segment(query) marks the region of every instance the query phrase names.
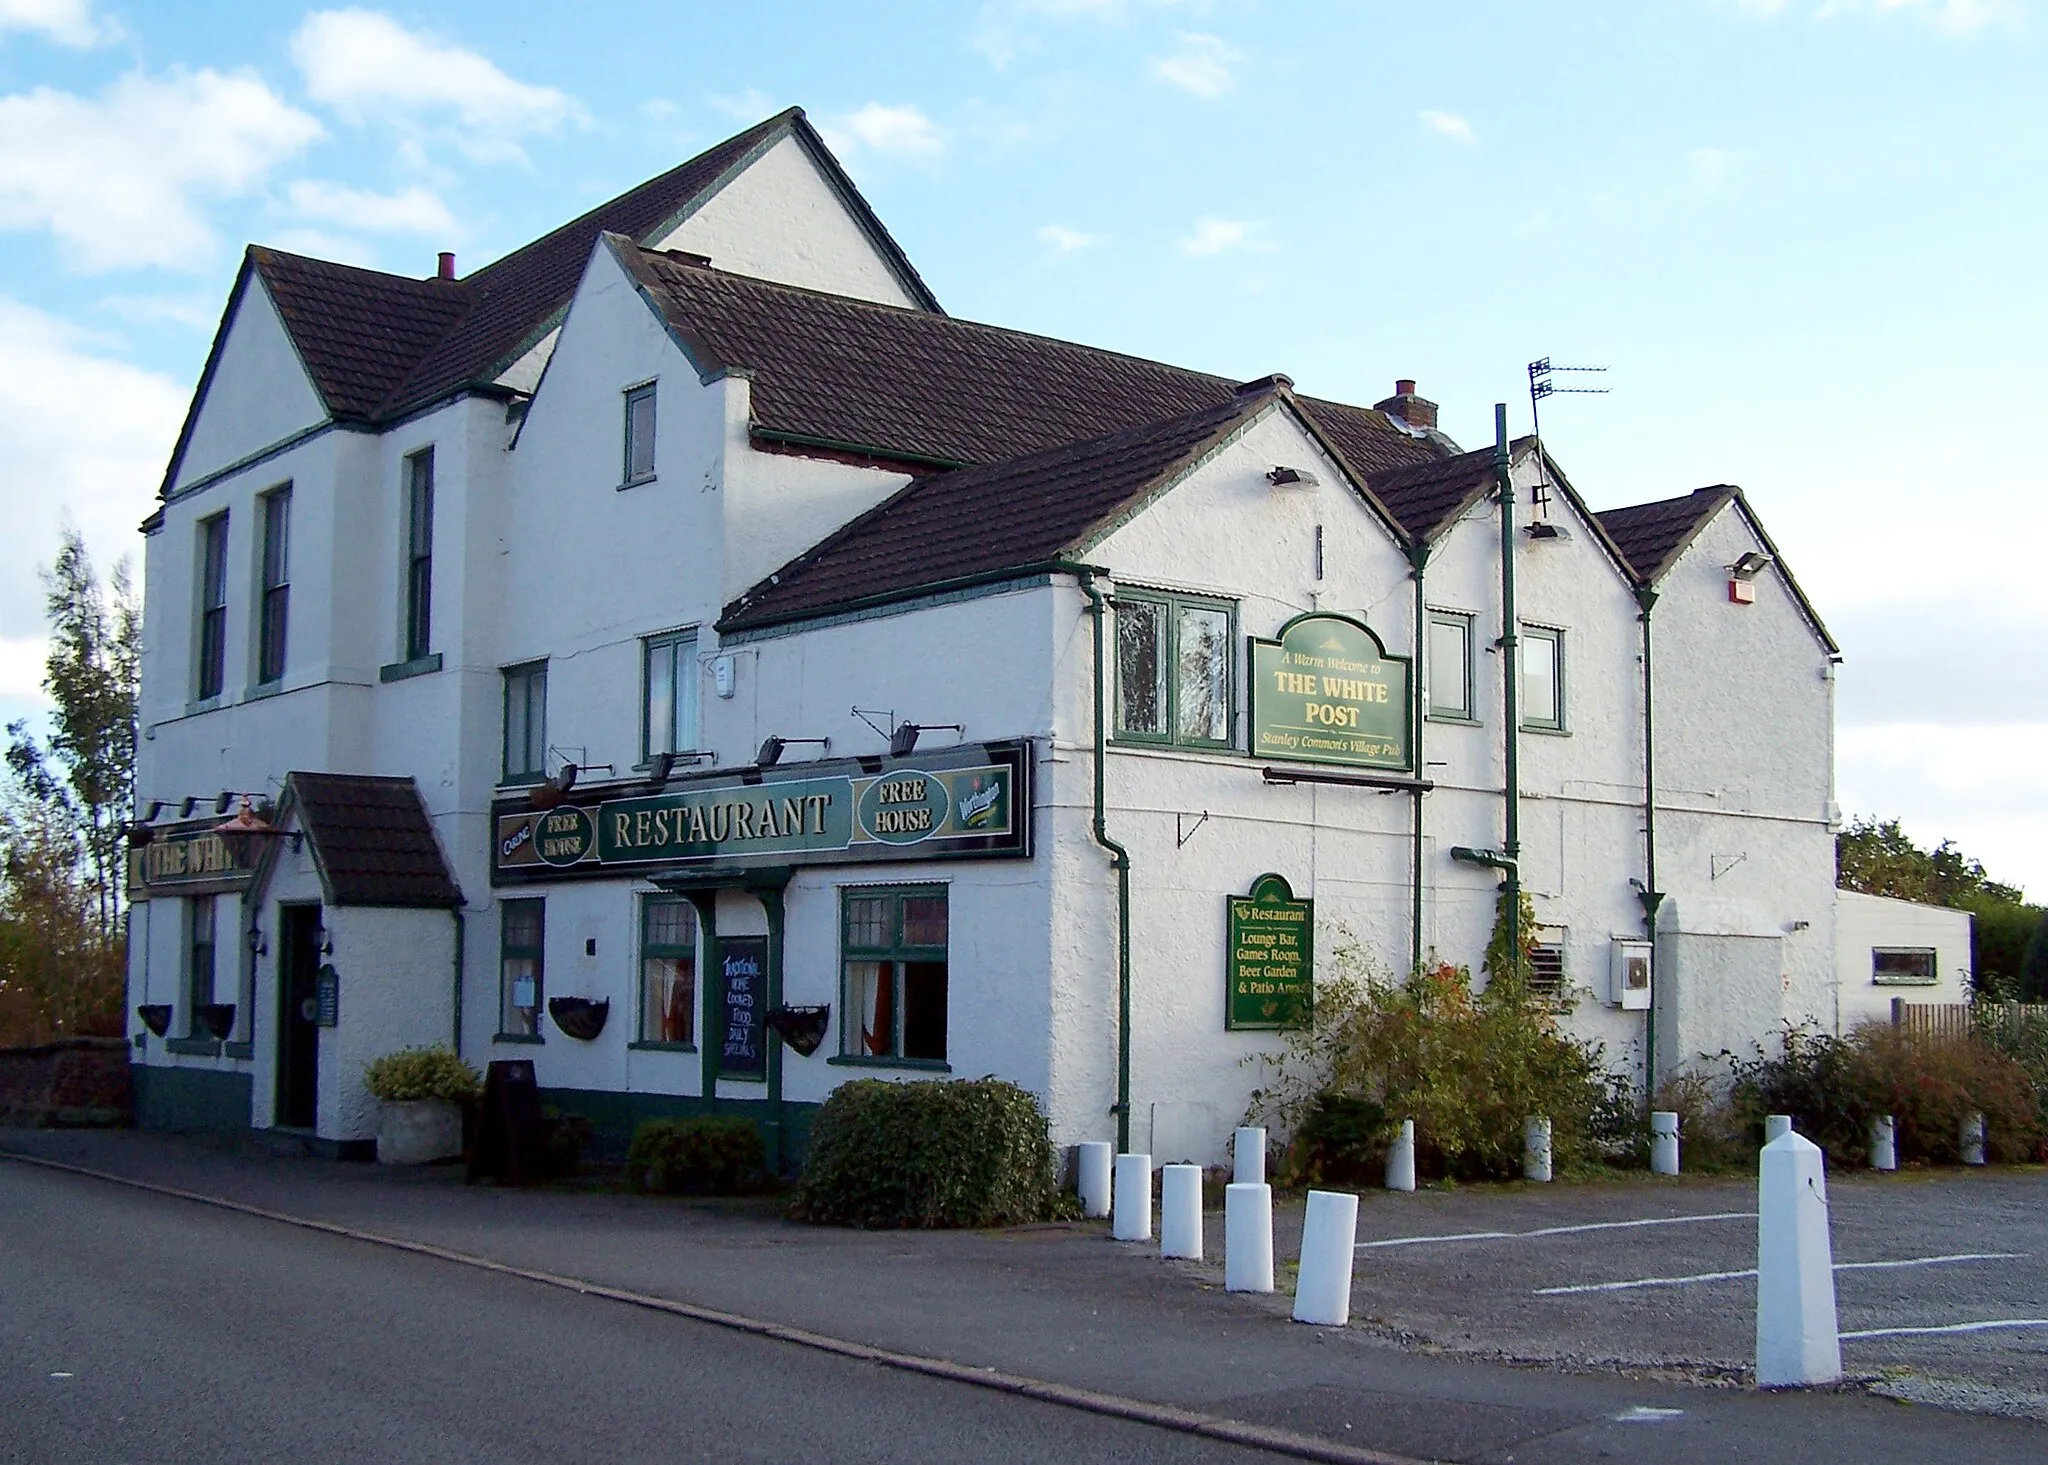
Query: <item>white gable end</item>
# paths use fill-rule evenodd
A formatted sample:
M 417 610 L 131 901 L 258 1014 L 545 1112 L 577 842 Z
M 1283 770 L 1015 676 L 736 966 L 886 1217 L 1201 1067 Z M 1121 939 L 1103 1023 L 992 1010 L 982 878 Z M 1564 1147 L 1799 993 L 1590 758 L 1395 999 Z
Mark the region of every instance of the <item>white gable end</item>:
M 327 415 L 262 281 L 253 274 L 235 306 L 211 377 L 204 383 L 195 418 L 178 467 L 174 490 L 270 447 L 326 420 Z
M 794 135 L 786 135 L 652 248 L 686 250 L 708 257 L 716 269 L 902 307 L 918 307 L 890 262 L 848 208 L 838 192 Z

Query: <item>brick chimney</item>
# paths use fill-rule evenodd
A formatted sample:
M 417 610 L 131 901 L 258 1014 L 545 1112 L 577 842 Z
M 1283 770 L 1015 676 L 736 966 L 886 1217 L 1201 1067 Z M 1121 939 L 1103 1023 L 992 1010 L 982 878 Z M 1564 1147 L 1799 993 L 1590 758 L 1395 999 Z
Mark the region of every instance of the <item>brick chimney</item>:
M 1396 382 L 1394 396 L 1374 404 L 1376 410 L 1400 419 L 1414 430 L 1435 430 L 1438 422 L 1438 405 L 1417 395 L 1415 379 L 1400 379 Z
M 440 251 L 438 257 L 437 279 L 452 281 L 456 279 L 456 257 L 453 251 Z

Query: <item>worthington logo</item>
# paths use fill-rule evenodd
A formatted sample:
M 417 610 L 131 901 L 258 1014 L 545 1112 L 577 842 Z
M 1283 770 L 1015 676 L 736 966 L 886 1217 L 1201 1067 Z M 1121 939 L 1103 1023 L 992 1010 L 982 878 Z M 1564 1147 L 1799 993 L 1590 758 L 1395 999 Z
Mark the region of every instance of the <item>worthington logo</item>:
M 958 805 L 958 818 L 961 825 L 970 828 L 980 827 L 990 822 L 1001 796 L 1001 783 L 992 782 L 985 787 L 961 800 Z

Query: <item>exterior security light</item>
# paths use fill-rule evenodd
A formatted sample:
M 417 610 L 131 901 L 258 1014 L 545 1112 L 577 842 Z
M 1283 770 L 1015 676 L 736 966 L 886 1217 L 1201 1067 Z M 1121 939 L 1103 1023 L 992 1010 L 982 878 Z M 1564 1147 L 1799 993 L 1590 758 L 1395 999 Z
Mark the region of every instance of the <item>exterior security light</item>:
M 1319 480 L 1312 472 L 1288 466 L 1277 466 L 1266 474 L 1269 483 L 1275 487 L 1301 486 L 1306 487 L 1316 486 Z
M 829 748 L 829 738 L 785 737 L 770 735 L 762 743 L 757 753 L 756 764 L 763 768 L 775 766 L 780 760 L 787 746 L 794 744 L 808 744 L 820 746 L 821 750 Z
M 1730 573 L 1735 579 L 1746 581 L 1752 579 L 1765 568 L 1773 562 L 1773 556 L 1755 551 L 1743 553 L 1734 564 L 1729 567 Z
M 1566 530 L 1559 526 L 1545 520 L 1529 524 L 1526 531 L 1531 540 L 1567 540 L 1571 537 Z
M 894 756 L 905 756 L 913 751 L 922 732 L 929 730 L 949 730 L 959 733 L 964 732 L 964 726 L 956 724 L 919 724 L 912 722 L 905 722 L 898 725 L 890 740 L 890 753 Z
M 216 816 L 226 816 L 233 805 L 234 793 L 227 791 L 222 791 L 216 797 L 213 807 L 213 811 Z
M 191 818 L 200 801 L 196 796 L 188 796 L 182 802 L 180 814 L 180 819 L 187 819 Z
M 150 800 L 142 817 L 144 823 L 152 822 L 160 815 L 164 807 L 163 800 Z

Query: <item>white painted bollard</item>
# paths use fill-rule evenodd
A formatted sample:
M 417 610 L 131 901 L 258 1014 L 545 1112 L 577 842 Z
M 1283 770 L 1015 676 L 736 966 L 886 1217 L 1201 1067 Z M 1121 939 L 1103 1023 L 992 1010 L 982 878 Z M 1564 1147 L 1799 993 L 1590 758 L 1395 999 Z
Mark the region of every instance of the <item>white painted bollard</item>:
M 1970 1166 L 1984 1166 L 1986 1161 L 1985 1118 L 1981 1112 L 1964 1115 L 1960 1128 L 1960 1147 L 1962 1164 Z
M 1348 1321 L 1358 1202 L 1356 1194 L 1314 1191 L 1308 1193 L 1292 1317 L 1295 1321 L 1326 1326 L 1345 1326 Z
M 1869 1167 L 1877 1171 L 1895 1171 L 1897 1167 L 1896 1132 L 1894 1117 L 1887 1115 L 1871 1120 L 1869 1142 Z
M 1839 1381 L 1842 1371 L 1822 1150 L 1803 1137 L 1789 1131 L 1766 1146 L 1760 1156 L 1757 1296 L 1756 1379 L 1760 1387 L 1805 1386 Z
M 1160 1239 L 1162 1257 L 1199 1260 L 1203 1253 L 1202 1168 L 1192 1164 L 1168 1164 L 1161 1169 Z
M 1674 1111 L 1653 1111 L 1651 1117 L 1650 1169 L 1656 1174 L 1674 1176 L 1680 1173 L 1679 1115 Z
M 1096 1218 L 1109 1216 L 1111 1208 L 1113 1146 L 1107 1142 L 1084 1142 L 1078 1145 L 1077 1170 L 1077 1192 L 1084 1217 Z
M 1236 1129 L 1233 1144 L 1234 1182 L 1242 1184 L 1265 1184 L 1266 1152 L 1267 1134 L 1263 1127 L 1246 1126 Z
M 1263 1183 L 1233 1183 L 1225 1188 L 1225 1283 L 1227 1291 L 1271 1293 L 1274 1289 L 1272 1194 L 1270 1186 Z
M 1416 1187 L 1415 1147 L 1415 1127 L 1413 1119 L 1402 1121 L 1399 1130 L 1388 1151 L 1384 1184 L 1391 1191 L 1413 1192 Z
M 1119 1241 L 1148 1241 L 1151 1237 L 1151 1158 L 1149 1154 L 1126 1154 L 1115 1156 L 1112 1208 L 1112 1238 Z
M 1552 1181 L 1552 1123 L 1548 1117 L 1532 1116 L 1525 1120 L 1524 1133 L 1524 1177 L 1528 1181 L 1546 1183 Z
M 1793 1123 L 1792 1116 L 1780 1114 L 1766 1116 L 1765 1133 L 1765 1145 L 1769 1144 L 1785 1135 L 1793 1132 Z

